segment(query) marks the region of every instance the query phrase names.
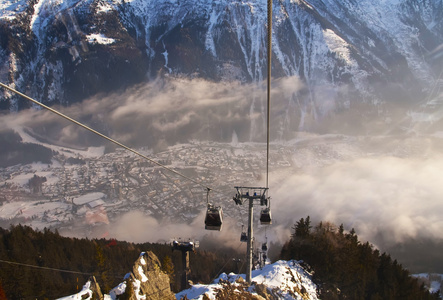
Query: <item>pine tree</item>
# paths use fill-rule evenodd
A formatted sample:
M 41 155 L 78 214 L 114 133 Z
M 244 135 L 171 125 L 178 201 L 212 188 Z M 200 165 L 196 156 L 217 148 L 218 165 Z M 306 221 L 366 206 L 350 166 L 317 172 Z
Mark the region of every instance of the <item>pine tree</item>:
M 344 229 L 343 222 L 339 227 L 339 231 L 338 232 L 340 236 L 343 236 L 344 234 Z
M 163 257 L 162 264 L 162 271 L 165 272 L 168 276 L 170 281 L 170 285 L 173 286 L 174 282 L 174 266 L 170 256 L 167 255 Z
M 321 222 L 311 231 L 309 221 L 302 219 L 293 227 L 294 233 L 290 240 L 283 247 L 281 253 L 281 259 L 292 259 L 303 260 L 314 272 L 314 280 L 320 288 L 320 295 L 322 299 L 366 299 L 370 300 L 389 299 L 437 299 L 436 295 L 430 294 L 425 288 L 421 287 L 399 263 L 386 254 L 380 254 L 379 250 L 374 250 L 372 245 L 367 242 L 362 244 L 359 239 L 354 229 L 345 235 L 343 225 L 337 227 L 327 222 Z
M 109 291 L 111 287 L 110 284 L 111 284 L 109 276 L 109 266 L 107 265 L 105 257 L 103 253 L 103 249 L 99 246 L 101 245 L 96 244 L 96 252 L 95 257 L 97 265 L 98 271 L 98 275 L 103 285 L 105 291 Z
M 303 238 L 308 236 L 312 227 L 310 224 L 311 224 L 310 218 L 311 217 L 307 216 L 305 221 L 304 218 L 302 218 L 298 221 L 293 229 L 294 229 L 294 232 L 293 237 Z

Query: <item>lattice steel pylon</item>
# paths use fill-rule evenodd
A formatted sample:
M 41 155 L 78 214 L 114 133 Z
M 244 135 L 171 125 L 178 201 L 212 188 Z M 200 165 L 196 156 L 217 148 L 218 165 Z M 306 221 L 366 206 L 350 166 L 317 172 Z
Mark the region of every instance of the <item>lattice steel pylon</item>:
M 269 200 L 267 193 L 268 188 L 264 187 L 235 187 L 237 190 L 237 194 L 233 198 L 234 202 L 238 205 L 243 205 L 244 202 L 248 201 L 248 220 L 247 243 L 247 256 L 246 277 L 246 281 L 251 285 L 252 264 L 253 265 L 252 259 L 253 253 L 253 211 L 254 201 L 258 202 L 259 205 L 264 206 L 268 206 Z

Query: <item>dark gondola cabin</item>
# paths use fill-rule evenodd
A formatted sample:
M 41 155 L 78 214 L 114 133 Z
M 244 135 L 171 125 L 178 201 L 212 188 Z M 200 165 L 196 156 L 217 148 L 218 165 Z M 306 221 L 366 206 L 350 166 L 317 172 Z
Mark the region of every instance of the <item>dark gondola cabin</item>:
M 240 241 L 243 242 L 247 242 L 248 240 L 248 238 L 246 232 L 242 232 L 241 234 Z
M 267 251 L 268 250 L 267 243 L 263 243 L 262 246 L 262 251 Z
M 208 230 L 215 230 L 220 231 L 222 226 L 223 218 L 223 212 L 221 207 L 216 207 L 211 204 L 208 204 L 205 220 L 205 229 Z
M 266 208 L 261 210 L 260 219 L 260 223 L 263 225 L 268 225 L 272 224 L 271 213 L 270 208 Z

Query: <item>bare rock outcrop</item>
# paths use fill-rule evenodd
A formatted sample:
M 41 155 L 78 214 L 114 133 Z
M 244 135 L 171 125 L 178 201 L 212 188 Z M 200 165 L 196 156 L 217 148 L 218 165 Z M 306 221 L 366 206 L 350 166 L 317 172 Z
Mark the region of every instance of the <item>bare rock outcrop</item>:
M 93 299 L 103 300 L 104 298 L 103 293 L 102 295 L 101 289 L 97 281 L 96 280 L 95 276 L 91 276 L 89 279 L 90 283 L 90 290 L 91 290 L 93 295 L 92 296 Z
M 161 270 L 161 263 L 155 254 L 150 251 L 141 253 L 141 254 L 134 264 L 132 272 L 129 275 L 126 280 L 126 287 L 124 293 L 126 297 L 123 297 L 130 300 L 135 300 L 142 296 L 143 296 L 148 300 L 176 300 L 174 293 L 170 290 L 170 283 L 168 275 Z

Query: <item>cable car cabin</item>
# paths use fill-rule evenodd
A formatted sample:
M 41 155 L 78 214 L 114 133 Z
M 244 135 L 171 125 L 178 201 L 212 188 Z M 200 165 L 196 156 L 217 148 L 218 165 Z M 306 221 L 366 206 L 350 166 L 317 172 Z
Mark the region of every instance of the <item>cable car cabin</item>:
M 246 232 L 242 232 L 241 234 L 240 241 L 243 242 L 247 242 L 248 240 L 248 238 Z
M 205 220 L 205 229 L 208 230 L 215 230 L 220 231 L 222 226 L 223 212 L 221 207 L 216 207 L 211 204 L 208 204 Z
M 173 241 L 172 246 L 172 250 L 177 250 L 186 252 L 190 252 L 191 251 L 195 252 L 195 246 L 193 242 L 185 242 Z
M 268 225 L 272 224 L 271 215 L 271 213 L 270 208 L 266 208 L 261 210 L 260 219 L 261 226 L 262 225 Z
M 263 243 L 262 246 L 262 251 L 267 251 L 268 250 L 267 243 Z
M 260 205 L 263 206 L 268 206 L 268 199 L 264 193 L 260 199 Z

